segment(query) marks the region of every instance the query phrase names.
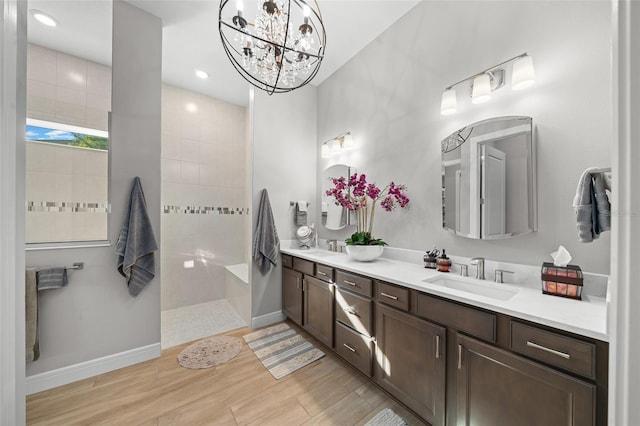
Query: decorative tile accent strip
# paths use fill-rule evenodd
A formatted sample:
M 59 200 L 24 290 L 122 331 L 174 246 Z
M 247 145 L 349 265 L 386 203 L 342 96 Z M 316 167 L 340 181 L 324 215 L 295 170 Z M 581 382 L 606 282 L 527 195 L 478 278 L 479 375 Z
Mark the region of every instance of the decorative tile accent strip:
M 217 207 L 199 206 L 179 206 L 165 205 L 163 208 L 163 213 L 168 214 L 179 214 L 177 213 L 187 214 L 220 215 L 235 215 L 233 214 L 241 215 L 250 213 L 248 208 Z
M 81 212 L 104 213 L 108 213 L 108 204 L 104 203 L 91 203 L 69 202 L 36 201 L 27 201 L 27 212 Z

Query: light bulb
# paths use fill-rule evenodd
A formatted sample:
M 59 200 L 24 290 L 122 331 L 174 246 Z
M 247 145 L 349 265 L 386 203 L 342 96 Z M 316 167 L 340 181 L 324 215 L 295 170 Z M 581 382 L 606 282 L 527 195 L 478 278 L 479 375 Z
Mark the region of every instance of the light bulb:
M 512 77 L 512 90 L 521 90 L 531 86 L 535 83 L 535 72 L 531 56 L 526 55 L 517 59 L 513 64 Z
M 483 103 L 490 100 L 491 89 L 490 78 L 489 74 L 482 74 L 475 77 L 473 81 L 472 96 L 472 103 L 477 104 Z
M 209 74 L 205 71 L 197 69 L 195 71 L 196 76 L 202 79 L 207 79 L 209 76 Z
M 303 16 L 306 18 L 310 17 L 311 11 L 310 7 L 308 5 L 304 5 L 303 8 Z
M 45 13 L 41 11 L 35 9 L 31 9 L 30 12 L 35 19 L 44 25 L 51 27 L 56 27 L 57 23 L 52 17 Z
M 237 0 L 236 5 L 236 7 L 237 11 L 242 12 L 244 9 L 244 5 L 242 0 Z
M 329 146 L 327 143 L 323 143 L 322 147 L 321 148 L 321 157 L 323 158 L 327 158 L 331 155 Z
M 457 101 L 456 92 L 454 88 L 449 88 L 444 91 L 442 96 L 441 107 L 441 115 L 449 115 L 455 113 L 457 110 Z
M 343 149 L 350 149 L 354 148 L 354 143 L 352 135 L 349 133 L 348 133 L 343 136 Z

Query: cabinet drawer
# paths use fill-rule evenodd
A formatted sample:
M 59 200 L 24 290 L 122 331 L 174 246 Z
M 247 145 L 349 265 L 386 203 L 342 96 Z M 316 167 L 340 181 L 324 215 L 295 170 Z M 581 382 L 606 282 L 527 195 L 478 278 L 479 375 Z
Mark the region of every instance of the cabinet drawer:
M 348 328 L 337 321 L 336 326 L 335 334 L 336 351 L 343 359 L 369 377 L 372 377 L 372 363 L 373 343 L 371 338 L 360 334 Z
M 460 305 L 420 293 L 418 293 L 415 302 L 415 313 L 421 317 L 426 318 L 484 340 L 496 343 L 496 315 L 469 307 Z
M 294 257 L 293 260 L 293 269 L 294 269 L 307 275 L 314 275 L 314 264 L 313 262 L 298 258 Z
M 336 320 L 348 326 L 365 335 L 369 336 L 373 336 L 373 323 L 372 306 L 373 302 L 367 298 L 353 294 L 349 292 L 338 289 L 336 292 L 335 303 Z
M 408 289 L 376 281 L 376 300 L 381 303 L 406 311 L 409 311 L 409 291 Z
M 334 270 L 333 268 L 325 265 L 317 264 L 316 265 L 316 272 L 315 277 L 325 281 L 333 282 Z
M 373 287 L 371 279 L 359 276 L 341 271 L 336 271 L 335 275 L 336 277 L 336 284 L 341 287 L 368 297 L 372 297 L 372 289 Z
M 292 268 L 293 268 L 293 259 L 291 256 L 284 254 L 281 255 L 282 265 L 283 267 Z
M 512 321 L 511 326 L 511 350 L 541 361 L 581 375 L 591 379 L 596 379 L 596 348 L 594 344 Z

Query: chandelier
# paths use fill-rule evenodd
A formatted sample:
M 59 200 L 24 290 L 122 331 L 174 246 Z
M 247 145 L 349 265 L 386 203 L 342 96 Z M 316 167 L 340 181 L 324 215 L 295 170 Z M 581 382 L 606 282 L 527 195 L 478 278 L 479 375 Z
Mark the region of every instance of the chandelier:
M 248 20 L 244 13 L 244 5 L 242 0 L 237 0 L 234 8 L 229 5 L 230 0 L 221 0 L 219 12 L 219 29 L 223 47 L 236 70 L 251 84 L 271 94 L 287 92 L 303 86 L 312 80 L 318 71 L 324 55 L 326 36 L 319 8 L 315 0 L 292 0 L 258 1 L 253 21 Z

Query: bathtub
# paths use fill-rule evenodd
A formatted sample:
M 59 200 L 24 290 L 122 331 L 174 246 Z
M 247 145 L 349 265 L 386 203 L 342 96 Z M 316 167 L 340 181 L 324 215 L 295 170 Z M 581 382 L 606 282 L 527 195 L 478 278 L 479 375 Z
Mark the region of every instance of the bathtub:
M 249 265 L 245 263 L 230 265 L 225 266 L 225 297 L 228 301 L 240 315 L 247 324 L 251 324 L 250 294 L 249 275 Z

